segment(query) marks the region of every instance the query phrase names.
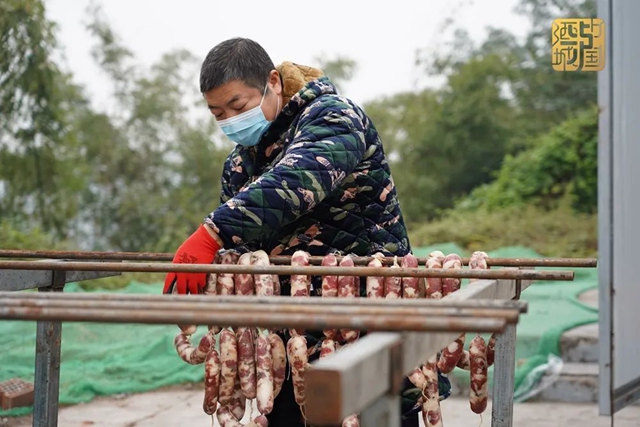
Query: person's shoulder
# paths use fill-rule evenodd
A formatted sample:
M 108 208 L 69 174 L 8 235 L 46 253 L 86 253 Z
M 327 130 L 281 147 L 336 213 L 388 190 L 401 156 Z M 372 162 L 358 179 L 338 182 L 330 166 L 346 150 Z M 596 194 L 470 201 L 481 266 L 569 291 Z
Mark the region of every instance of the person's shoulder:
M 360 106 L 354 101 L 346 96 L 335 93 L 327 93 L 321 95 L 309 104 L 308 108 L 340 109 L 348 109 L 361 110 Z
M 353 101 L 345 96 L 333 93 L 328 93 L 320 96 L 311 102 L 302 112 L 300 119 L 302 123 L 309 121 L 317 121 L 318 119 L 335 120 L 339 120 L 339 118 L 347 118 L 351 121 L 357 121 L 359 126 L 363 126 L 363 122 L 367 121 L 363 110 Z

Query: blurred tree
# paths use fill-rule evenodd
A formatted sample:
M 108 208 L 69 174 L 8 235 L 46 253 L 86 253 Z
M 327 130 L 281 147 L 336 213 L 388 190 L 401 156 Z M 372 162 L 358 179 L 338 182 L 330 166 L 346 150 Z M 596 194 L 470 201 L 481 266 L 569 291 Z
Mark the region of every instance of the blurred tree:
M 185 50 L 178 50 L 164 54 L 148 71 L 137 65 L 133 54 L 121 43 L 108 24 L 99 6 L 92 5 L 89 11 L 90 21 L 87 28 L 97 41 L 92 51 L 95 59 L 113 83 L 118 115 L 101 121 L 103 130 L 98 141 L 83 141 L 92 151 L 92 180 L 101 184 L 88 190 L 86 199 L 94 204 L 97 217 L 89 214 L 85 219 L 107 239 L 100 244 L 125 250 L 172 250 L 197 227 L 207 213 L 217 207 L 219 200 L 219 184 L 222 165 L 231 147 L 230 143 L 215 144 L 217 130 L 211 117 L 192 119 L 189 101 L 199 96 L 194 73 L 199 65 L 195 57 Z M 200 99 L 202 109 L 206 108 Z M 93 126 L 90 121 L 85 126 Z
M 26 229 L 37 224 L 46 232 L 58 239 L 67 238 L 69 231 L 69 220 L 78 212 L 77 193 L 83 186 L 82 178 L 75 173 L 72 166 L 76 161 L 76 154 L 72 146 L 65 144 L 65 138 L 68 131 L 68 116 L 82 99 L 80 91 L 50 58 L 56 49 L 53 24 L 45 19 L 43 2 L 36 0 L 7 0 L 0 4 L 0 122 L 0 217 Z

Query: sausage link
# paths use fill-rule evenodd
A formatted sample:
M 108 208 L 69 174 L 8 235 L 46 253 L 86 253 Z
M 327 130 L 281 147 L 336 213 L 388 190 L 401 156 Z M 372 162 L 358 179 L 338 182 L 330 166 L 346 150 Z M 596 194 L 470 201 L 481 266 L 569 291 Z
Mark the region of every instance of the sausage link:
M 244 427 L 233 414 L 229 406 L 220 406 L 217 411 L 216 416 L 219 423 L 221 427 Z
M 448 295 L 453 292 L 457 291 L 460 287 L 461 282 L 459 278 L 444 278 L 442 281 L 442 293 L 443 297 Z M 462 260 L 459 255 L 453 253 L 447 255 L 444 260 L 442 264 L 443 269 L 462 269 Z
M 310 276 L 306 275 L 291 275 L 291 296 L 309 296 L 310 288 Z M 309 266 L 310 254 L 304 251 L 297 251 L 292 255 L 291 262 L 291 266 Z
M 237 295 L 250 296 L 255 294 L 254 275 L 247 273 L 236 273 L 234 276 L 234 282 L 235 294 Z M 238 260 L 237 265 L 248 266 L 252 264 L 252 252 L 246 252 L 241 255 Z
M 204 362 L 208 353 L 215 345 L 215 335 L 209 330 L 201 339 L 197 348 L 192 354 L 192 364 L 200 364 Z
M 461 369 L 469 371 L 470 369 L 470 356 L 468 351 L 464 349 L 459 360 L 458 361 L 456 366 Z
M 485 260 L 490 257 L 484 252 L 480 251 L 476 251 L 472 253 L 469 262 L 469 269 L 483 269 L 485 270 L 490 268 Z M 478 279 L 472 278 L 468 280 L 470 284 L 471 283 L 477 281 Z
M 488 397 L 487 392 L 487 373 L 488 369 L 487 364 L 485 340 L 478 334 L 471 342 L 469 350 L 470 360 L 470 406 L 472 411 L 477 414 L 481 414 L 486 409 Z
M 338 297 L 338 276 L 328 275 L 330 276 L 322 276 L 321 295 L 324 297 Z M 331 253 L 324 256 L 321 263 L 321 266 L 325 266 L 332 267 L 338 266 L 337 257 Z
M 463 333 L 454 341 L 442 350 L 437 366 L 440 371 L 445 374 L 450 372 L 454 370 L 464 350 L 465 333 Z
M 333 353 L 337 350 L 336 347 L 336 343 L 337 342 L 332 339 L 326 338 L 322 341 L 321 347 L 320 358 L 324 358 Z
M 174 347 L 182 360 L 190 364 L 196 365 L 204 362 L 209 351 L 215 344 L 215 337 L 211 331 L 208 331 L 200 340 L 198 347 L 191 346 L 189 339 L 185 333 L 181 332 L 176 335 L 174 339 Z
M 270 346 L 273 365 L 273 393 L 274 399 L 277 397 L 285 380 L 286 372 L 286 352 L 283 340 L 280 336 L 274 333 L 270 333 L 268 337 Z
M 227 405 L 230 403 L 234 393 L 237 375 L 238 360 L 236 336 L 230 329 L 226 328 L 220 332 L 220 351 L 221 371 L 220 390 L 219 388 L 218 398 L 220 405 Z
M 331 276 L 322 276 L 321 293 L 322 297 L 338 297 L 338 276 L 331 275 Z M 338 265 L 337 257 L 331 253 L 324 256 L 320 265 L 325 266 L 334 267 Z M 337 337 L 338 331 L 334 329 L 327 329 L 323 331 L 325 337 L 332 339 L 336 339 Z
M 404 277 L 401 279 L 402 283 L 402 298 L 419 298 L 420 294 L 419 285 L 419 278 L 415 277 Z M 418 260 L 413 254 L 409 253 L 404 256 L 401 263 L 401 267 L 406 268 L 418 268 Z
M 263 415 L 259 415 L 250 423 L 246 426 L 249 427 L 268 427 L 268 419 Z
M 234 273 L 219 273 L 217 280 L 217 295 L 233 295 L 235 291 L 234 290 Z M 229 250 L 230 251 L 226 251 L 220 255 L 220 264 L 237 264 L 240 256 L 237 252 Z
M 355 276 L 338 276 L 338 296 L 345 298 L 354 298 L 359 296 L 359 290 L 356 281 L 359 279 Z M 353 330 L 341 329 L 340 332 L 342 338 L 348 342 L 352 342 L 359 338 L 359 330 Z M 350 255 L 346 255 L 342 259 L 339 264 L 340 267 L 352 267 L 355 265 L 353 259 Z
M 426 427 L 442 427 L 442 420 L 439 397 L 438 381 L 436 363 L 436 355 L 432 355 L 423 366 L 422 369 L 426 379 L 425 396 L 423 403 L 422 410 L 423 420 Z
M 213 415 L 216 411 L 218 400 L 219 381 L 220 369 L 220 359 L 217 351 L 212 348 L 208 354 L 205 363 L 204 386 L 204 393 L 203 410 L 208 415 Z
M 431 277 L 427 279 L 427 283 L 426 294 L 427 298 L 438 299 L 442 298 L 442 279 L 440 278 Z M 442 269 L 442 263 L 444 260 L 444 254 L 439 251 L 435 251 L 430 253 L 427 262 L 427 268 Z
M 228 405 L 230 408 L 232 413 L 237 420 L 241 420 L 243 418 L 246 408 L 246 400 L 244 396 L 240 386 L 239 381 L 236 380 L 233 394 L 229 404 Z
M 204 289 L 204 294 L 207 295 L 216 295 L 217 293 L 217 274 L 215 273 L 208 273 L 207 276 L 207 283 Z
M 195 347 L 191 345 L 187 336 L 184 332 L 179 332 L 174 338 L 174 347 L 177 353 L 182 360 L 189 363 L 192 357 L 192 353 L 196 352 L 195 351 Z
M 243 327 L 239 327 L 236 332 L 238 359 L 238 374 L 240 386 L 244 397 L 247 399 L 254 399 L 256 396 L 256 391 L 257 383 L 255 357 L 254 338 L 254 332 L 253 328 Z
M 401 298 L 402 294 L 402 281 L 401 277 L 396 277 L 386 276 L 384 282 L 384 286 L 385 298 L 390 299 L 396 299 Z M 394 263 L 388 268 L 393 269 L 399 269 L 400 267 L 397 261 L 397 257 L 394 257 Z
M 356 414 L 352 414 L 344 419 L 342 423 L 342 427 L 358 427 L 360 426 L 358 417 Z
M 274 289 L 273 274 L 254 274 L 255 292 L 256 296 L 274 296 Z M 266 252 L 261 250 L 252 253 L 251 264 L 257 266 L 270 266 L 269 258 Z
M 367 276 L 366 281 L 366 294 L 367 298 L 384 298 L 385 294 L 384 277 L 378 276 Z M 374 256 L 374 258 L 368 263 L 368 267 L 377 268 L 381 268 L 383 265 L 379 258 Z
M 261 334 L 257 337 L 256 354 L 257 386 L 257 406 L 260 413 L 267 416 L 272 411 L 274 402 L 273 361 L 270 346 L 270 342 L 267 335 Z
M 274 290 L 274 295 L 277 296 L 281 296 L 281 288 L 280 279 L 278 275 L 277 274 L 273 274 L 272 277 L 273 286 Z
M 304 374 L 308 363 L 307 346 L 306 339 L 302 336 L 295 336 L 290 338 L 287 344 L 287 354 L 290 364 L 295 400 L 297 404 L 301 406 L 305 404 L 305 387 Z
M 487 363 L 487 367 L 492 366 L 494 362 L 495 354 L 496 337 L 495 334 L 492 334 L 488 342 L 486 351 Z
M 290 292 L 291 296 L 303 297 L 309 296 L 310 292 L 311 277 L 307 275 L 290 275 Z M 291 258 L 291 266 L 309 266 L 310 254 L 304 251 L 295 251 Z M 294 329 L 290 329 L 290 334 L 293 336 L 301 335 L 305 332 L 300 329 Z
M 422 367 L 417 367 L 408 375 L 408 379 L 409 379 L 411 383 L 421 390 L 425 390 L 425 388 L 427 384 L 427 380 L 421 368 Z

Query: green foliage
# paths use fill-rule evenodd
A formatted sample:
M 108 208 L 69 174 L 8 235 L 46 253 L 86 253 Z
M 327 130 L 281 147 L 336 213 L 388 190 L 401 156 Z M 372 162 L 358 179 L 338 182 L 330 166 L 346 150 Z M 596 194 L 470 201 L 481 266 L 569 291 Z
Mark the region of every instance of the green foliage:
M 598 134 L 598 110 L 596 106 L 592 107 L 569 119 L 538 139 L 531 148 L 515 156 L 507 156 L 493 183 L 476 188 L 470 196 L 457 203 L 457 209 L 472 211 L 482 207 L 490 211 L 511 206 L 522 206 L 530 202 L 547 209 L 556 207 L 559 199 L 567 195 L 571 202 L 571 206 L 576 212 L 595 213 L 597 206 L 597 156 Z
M 453 242 L 468 251 L 481 250 L 488 251 L 507 246 L 522 246 L 534 249 L 543 256 L 554 257 L 597 257 L 597 215 L 577 213 L 570 207 L 571 201 L 567 198 L 562 198 L 554 209 L 548 209 L 529 204 L 518 206 L 512 206 L 490 211 L 483 208 L 475 210 L 450 210 L 443 218 L 411 228 L 410 237 L 412 246 L 416 247 L 448 242 Z
M 23 250 L 67 250 L 69 246 L 67 242 L 61 242 L 44 232 L 41 227 L 31 227 L 27 229 L 23 228 L 12 222 L 5 220 L 0 220 L 0 242 L 2 242 L 2 248 L 18 249 Z
M 381 133 L 385 149 L 390 155 L 390 163 L 405 216 L 410 221 L 418 221 L 432 218 L 444 209 L 450 208 L 455 198 L 465 195 L 476 186 L 490 181 L 494 170 L 498 168 L 506 152 L 506 142 L 513 133 L 510 102 L 501 94 L 501 88 L 509 72 L 509 65 L 500 57 L 494 54 L 471 59 L 448 76 L 446 85 L 440 90 L 426 90 L 416 93 L 403 93 L 367 104 L 365 108 Z M 417 193 L 424 197 L 414 197 Z
M 83 185 L 82 177 L 74 173 L 74 166 L 77 162 L 77 151 L 72 139 L 67 139 L 68 118 L 76 107 L 79 96 L 78 90 L 52 60 L 52 54 L 57 47 L 53 32 L 55 26 L 46 19 L 43 2 L 35 0 L 8 0 L 0 5 L 0 111 L 0 184 L 3 190 L 0 200 L 0 217 L 30 223 L 62 240 L 70 236 L 69 220 L 78 214 L 80 208 L 76 195 Z
M 194 79 L 199 63 L 191 53 L 181 50 L 166 53 L 157 63 L 148 68 L 140 67 L 131 52 L 124 46 L 103 17 L 100 7 L 91 4 L 87 29 L 96 42 L 92 50 L 93 57 L 111 81 L 116 104 L 111 113 L 93 110 L 82 88 L 73 83 L 72 76 L 63 74 L 53 59 L 58 49 L 53 30 L 56 25 L 46 20 L 44 2 L 35 0 L 12 0 L 1 4 L 0 26 L 4 48 L 0 55 L 0 217 L 20 226 L 22 230 L 38 230 L 53 241 L 70 241 L 75 247 L 95 250 L 172 251 L 195 229 L 205 215 L 219 204 L 220 174 L 223 162 L 230 149 L 230 144 L 223 142 L 211 116 L 192 114 L 197 100 L 201 111 L 207 112 Z M 23 234 L 46 247 L 36 231 Z M 11 247 L 15 240 L 3 239 L 2 247 Z

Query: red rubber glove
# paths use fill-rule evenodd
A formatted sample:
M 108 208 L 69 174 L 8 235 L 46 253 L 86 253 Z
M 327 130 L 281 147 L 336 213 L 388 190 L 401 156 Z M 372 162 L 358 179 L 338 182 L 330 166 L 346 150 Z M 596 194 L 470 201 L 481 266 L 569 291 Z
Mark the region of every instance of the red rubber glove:
M 197 264 L 211 264 L 220 248 L 220 246 L 207 230 L 203 224 L 176 250 L 172 263 Z M 174 283 L 177 288 L 177 294 L 199 294 L 202 289 L 206 286 L 207 280 L 207 273 L 199 273 L 173 272 L 167 274 L 165 281 L 163 293 L 168 294 L 172 293 Z

